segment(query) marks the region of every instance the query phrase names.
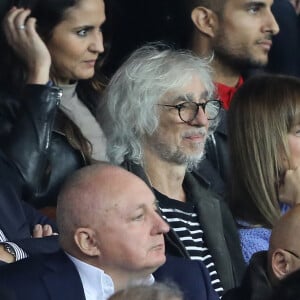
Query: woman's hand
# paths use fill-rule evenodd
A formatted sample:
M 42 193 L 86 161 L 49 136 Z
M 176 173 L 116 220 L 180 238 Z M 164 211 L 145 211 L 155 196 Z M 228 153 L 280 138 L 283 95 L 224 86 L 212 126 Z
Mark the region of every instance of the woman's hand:
M 288 170 L 286 172 L 283 180 L 282 183 L 279 188 L 279 200 L 284 203 L 288 204 L 292 206 L 296 204 L 300 203 L 300 169 L 298 166 L 296 169 Z
M 27 83 L 43 84 L 48 83 L 51 63 L 51 57 L 49 51 L 36 30 L 36 19 L 30 16 L 31 11 L 27 9 L 12 7 L 6 15 L 3 22 L 3 27 L 8 43 L 19 57 L 24 61 L 28 68 L 28 78 Z

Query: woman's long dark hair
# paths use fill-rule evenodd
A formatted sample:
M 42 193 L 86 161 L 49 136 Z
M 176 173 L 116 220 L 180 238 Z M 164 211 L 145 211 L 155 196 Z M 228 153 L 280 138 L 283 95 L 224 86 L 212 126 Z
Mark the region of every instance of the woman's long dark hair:
M 51 38 L 54 28 L 63 20 L 65 11 L 69 8 L 75 6 L 77 2 L 85 0 L 3 0 L 7 2 L 1 8 L 0 14 L 1 20 L 7 11 L 13 6 L 22 7 L 31 9 L 31 16 L 37 18 L 37 31 L 43 40 L 46 42 Z M 16 54 L 8 44 L 2 29 L 0 32 L 0 47 L 1 51 L 0 60 L 0 88 L 5 90 L 8 93 L 19 99 L 26 84 L 28 73 L 26 65 Z M 95 74 L 92 78 L 84 80 L 79 80 L 77 86 L 77 94 L 81 101 L 94 113 L 101 93 L 106 85 L 107 80 L 101 71 L 101 67 L 104 60 L 104 55 L 100 55 L 95 67 Z M 89 148 L 89 142 L 85 140 L 81 134 L 79 139 L 78 134 L 74 134 L 79 130 L 69 126 L 63 126 L 66 136 L 71 140 L 77 140 L 77 146 L 72 145 L 83 152 L 88 160 L 91 152 L 86 150 Z M 107 4 L 106 9 L 107 21 L 104 27 L 105 30 L 104 35 L 108 34 L 110 21 L 107 12 L 109 9 Z M 105 51 L 107 54 L 109 46 L 108 37 L 105 36 Z M 83 148 L 82 145 L 88 145 Z
M 62 20 L 64 16 L 64 12 L 69 8 L 75 6 L 79 0 L 9 0 L 7 6 L 9 8 L 13 6 L 28 8 L 31 8 L 31 16 L 37 18 L 37 31 L 46 43 L 51 37 L 54 29 Z M 20 93 L 24 87 L 27 77 L 27 68 L 23 62 L 14 52 L 8 44 L 2 30 L 1 29 L 0 40 L 0 47 L 1 51 L 0 62 L 0 84 L 4 87 L 11 93 Z M 100 69 L 103 58 L 101 55 L 95 67 L 95 76 L 91 79 L 79 81 L 78 88 L 79 97 L 85 102 L 86 99 L 91 97 L 85 97 L 86 93 L 90 94 L 94 94 L 94 91 L 99 92 L 103 87 L 104 81 L 105 81 L 101 73 Z

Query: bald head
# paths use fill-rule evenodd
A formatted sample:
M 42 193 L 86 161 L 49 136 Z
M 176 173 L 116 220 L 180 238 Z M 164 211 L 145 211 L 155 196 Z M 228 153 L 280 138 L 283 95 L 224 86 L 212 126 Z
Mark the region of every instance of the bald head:
M 296 205 L 295 207 L 291 209 L 284 215 L 280 219 L 273 228 L 270 240 L 270 250 L 278 248 L 299 250 L 300 254 L 300 239 L 296 237 L 300 230 L 300 205 Z
M 268 272 L 270 280 L 273 284 L 277 284 L 279 280 L 284 278 L 291 273 L 300 268 L 300 240 L 298 236 L 300 229 L 300 205 L 297 205 L 291 209 L 283 216 L 280 219 L 273 228 L 270 240 L 270 247 L 268 253 Z
M 62 248 L 71 255 L 86 263 L 102 269 L 112 278 L 116 289 L 124 288 L 131 282 L 148 276 L 161 265 L 165 262 L 164 234 L 168 231 L 169 227 L 157 212 L 157 208 L 155 196 L 145 182 L 133 174 L 121 168 L 103 163 L 82 168 L 67 180 L 59 195 L 57 210 L 57 221 L 60 233 L 60 240 Z
M 131 193 L 131 187 L 139 184 L 143 186 L 147 192 L 151 193 L 145 183 L 135 175 L 119 167 L 111 165 L 103 162 L 97 164 L 85 167 L 77 171 L 66 181 L 61 190 L 58 197 L 57 210 L 57 223 L 59 230 L 61 243 L 64 248 L 68 248 L 73 247 L 73 236 L 77 228 L 82 227 L 92 228 L 101 223 L 104 216 L 115 204 L 119 202 L 119 198 Z

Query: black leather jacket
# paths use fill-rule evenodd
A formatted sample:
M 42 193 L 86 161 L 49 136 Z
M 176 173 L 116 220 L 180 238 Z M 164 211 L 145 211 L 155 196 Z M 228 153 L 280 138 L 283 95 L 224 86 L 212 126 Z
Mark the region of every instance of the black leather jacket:
M 43 85 L 27 85 L 21 99 L 17 99 L 0 90 L 0 120 L 1 124 L 0 135 L 0 145 L 7 157 L 17 168 L 23 181 L 23 199 L 38 208 L 49 206 L 55 206 L 58 192 L 64 178 L 86 164 L 83 154 L 79 151 L 73 148 L 68 142 L 67 138 L 57 125 L 57 119 L 60 114 L 59 107 L 62 91 L 60 88 L 54 86 L 50 87 Z

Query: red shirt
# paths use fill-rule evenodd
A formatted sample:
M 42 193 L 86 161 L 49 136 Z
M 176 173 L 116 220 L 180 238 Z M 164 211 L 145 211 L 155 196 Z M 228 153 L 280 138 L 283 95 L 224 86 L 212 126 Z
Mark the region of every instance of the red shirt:
M 222 102 L 223 106 L 224 109 L 228 110 L 229 108 L 230 103 L 234 94 L 240 86 L 244 83 L 244 79 L 240 76 L 237 84 L 235 85 L 237 86 L 230 87 L 225 85 L 221 83 L 215 83 L 216 85 L 217 91 L 219 98 Z

